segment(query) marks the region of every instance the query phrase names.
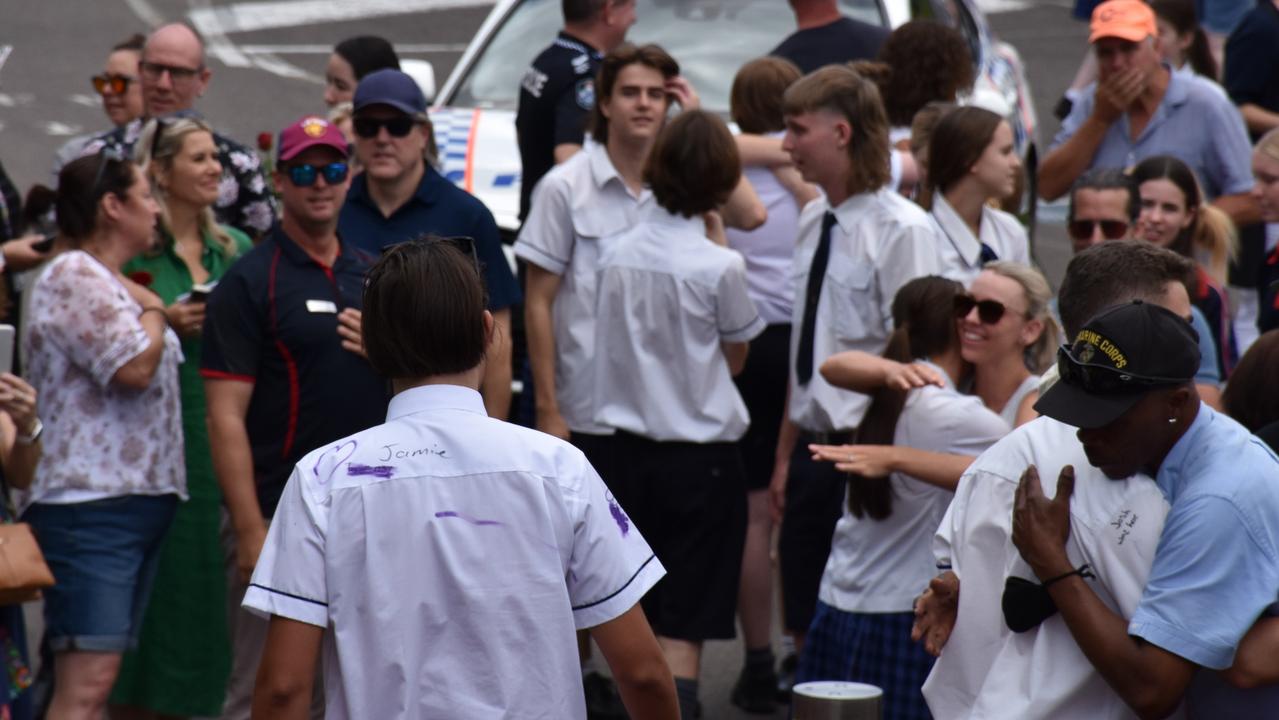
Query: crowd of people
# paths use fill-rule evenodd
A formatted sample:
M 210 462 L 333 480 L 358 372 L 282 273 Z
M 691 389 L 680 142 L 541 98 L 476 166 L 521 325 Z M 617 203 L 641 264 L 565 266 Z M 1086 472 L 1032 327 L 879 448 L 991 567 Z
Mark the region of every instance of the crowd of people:
M 199 33 L 178 22 L 120 41 L 92 80 L 112 128 L 68 141 L 56 156 L 54 187 L 0 195 L 3 262 L 20 343 L 13 373 L 0 374 L 0 514 L 30 524 L 57 583 L 45 590 L 37 675 L 19 606 L 0 607 L 0 718 L 699 718 L 704 642 L 741 636 L 744 661 L 729 700 L 748 713 L 774 714 L 798 682 L 851 680 L 880 688 L 883 718 L 1274 717 L 1279 711 L 1279 396 L 1272 381 L 1279 345 L 1279 0 L 1227 18 L 1220 2 L 1083 0 L 1091 57 L 1064 99 L 1062 126 L 1030 185 L 1008 120 L 973 101 L 974 63 L 962 34 L 940 22 L 917 20 L 890 31 L 841 16 L 836 0 L 790 0 L 799 29 L 735 74 L 727 120 L 700 107 L 699 95 L 661 44 L 627 43 L 636 0 L 562 0 L 564 27 L 521 77 L 516 127 L 524 175 L 512 266 L 490 210 L 440 174 L 427 98 L 385 39 L 365 35 L 337 43 L 326 67 L 325 113 L 305 115 L 281 130 L 266 157 L 217 132 L 194 107 L 212 78 Z M 1067 202 L 1073 254 L 1055 296 L 1013 208 L 1027 187 Z M 513 374 L 523 374 L 527 419 L 512 400 Z

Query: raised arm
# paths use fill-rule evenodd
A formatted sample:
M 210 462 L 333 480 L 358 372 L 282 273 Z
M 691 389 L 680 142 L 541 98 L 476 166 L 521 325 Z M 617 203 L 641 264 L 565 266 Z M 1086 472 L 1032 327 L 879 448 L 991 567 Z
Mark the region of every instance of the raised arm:
M 876 355 L 860 351 L 847 351 L 833 355 L 823 362 L 819 370 L 823 378 L 832 385 L 868 395 L 885 386 L 901 390 L 907 390 L 928 385 L 945 386 L 942 378 L 930 367 L 920 364 L 905 364 Z

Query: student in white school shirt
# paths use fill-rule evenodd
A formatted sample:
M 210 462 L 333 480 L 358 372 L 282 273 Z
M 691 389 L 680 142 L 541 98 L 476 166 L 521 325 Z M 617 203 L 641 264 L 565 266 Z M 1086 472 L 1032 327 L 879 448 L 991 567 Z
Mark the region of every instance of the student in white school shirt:
M 733 138 L 721 118 L 702 111 L 686 111 L 662 130 L 645 166 L 644 177 L 653 191 L 653 203 L 642 213 L 639 226 L 609 242 L 600 256 L 596 315 L 609 321 L 595 323 L 595 421 L 618 430 L 609 447 L 614 456 L 607 482 L 669 572 L 644 600 L 644 608 L 672 668 L 684 718 L 695 717 L 701 646 L 706 639 L 732 639 L 746 516 L 743 469 L 737 443 L 749 424 L 749 415 L 731 377 L 744 366 L 749 342 L 766 327 L 748 293 L 745 264 L 741 255 L 708 239 L 706 219 L 739 181 L 740 164 Z
M 1015 191 L 1021 167 L 1013 142 L 1013 134 L 1009 124 L 997 114 L 979 107 L 968 106 L 953 109 L 945 113 L 934 128 L 930 143 L 928 180 L 933 190 L 930 218 L 936 231 L 942 274 L 969 286 L 987 262 L 1000 260 L 1032 265 L 1026 230 L 1017 218 L 990 205 L 990 201 L 1003 201 Z
M 769 498 L 781 523 L 779 547 L 784 623 L 799 647 L 812 620 L 833 531 L 840 514 L 845 478 L 828 464 L 815 462 L 806 448 L 809 443 L 832 444 L 844 443 L 859 424 L 870 399 L 832 386 L 816 373 L 817 365 L 829 356 L 849 349 L 881 354 L 891 331 L 891 302 L 899 288 L 911 279 L 938 272 L 934 233 L 924 211 L 886 186 L 889 179 L 888 121 L 876 86 L 844 66 L 826 66 L 806 76 L 788 88 L 783 101 L 787 132 L 783 145 L 806 180 L 819 186 L 827 196 L 809 203 L 801 213 L 793 269 L 797 295 L 793 308 L 788 417 L 781 428 Z
M 1071 508 L 1072 531 L 1066 550 L 1077 568 L 1087 563 L 1095 577 L 1087 581 L 1109 609 L 1130 618 L 1141 598 L 1169 505 L 1153 481 L 1144 475 L 1113 481 L 1089 464 L 1073 428 L 1050 418 L 1038 418 L 1018 428 L 977 459 L 964 475 L 936 536 L 935 549 L 939 566 L 951 569 L 933 582 L 917 609 L 916 632 L 930 652 L 941 654 L 922 690 L 936 719 L 1013 717 L 1127 719 L 1134 715 L 1083 654 L 1058 613 L 1025 632 L 1012 633 L 1002 608 L 1008 577 L 1037 580 L 1010 542 L 1014 489 L 1028 465 L 1057 468 L 1070 464 L 1075 468 L 1076 482 Z M 1134 241 L 1110 241 L 1081 251 L 1068 265 L 1058 302 L 1067 337 L 1074 337 L 1085 322 L 1103 308 L 1137 299 L 1159 304 L 1184 317 L 1190 317 L 1190 300 L 1183 282 L 1194 266 L 1176 253 Z M 1014 593 L 1008 598 L 1012 611 L 1027 610 L 1025 596 Z M 958 594 L 958 609 L 937 603 L 939 594 Z
M 642 536 L 580 452 L 561 440 L 487 417 L 478 389 L 493 330 L 473 249 L 468 254 L 453 241 L 430 237 L 393 247 L 370 271 L 364 297 L 364 341 L 371 365 L 395 387 L 386 423 L 316 450 L 299 462 L 284 492 L 244 602 L 246 608 L 272 617 L 254 699 L 254 717 L 305 718 L 315 665 L 323 654 L 327 718 L 553 717 L 586 720 L 586 710 L 573 630 L 588 627 L 610 665 L 631 717 L 675 719 L 678 711 L 669 668 L 637 602 L 665 573 Z

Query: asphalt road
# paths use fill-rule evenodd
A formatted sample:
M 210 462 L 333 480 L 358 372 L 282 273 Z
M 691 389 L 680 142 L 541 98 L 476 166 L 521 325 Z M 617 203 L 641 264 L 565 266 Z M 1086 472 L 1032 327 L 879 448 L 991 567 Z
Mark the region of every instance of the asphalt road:
M 214 125 L 228 134 L 250 144 L 260 132 L 273 132 L 304 113 L 323 111 L 321 78 L 329 49 L 337 40 L 357 34 L 381 34 L 396 43 L 402 55 L 431 61 L 441 84 L 490 7 L 482 0 L 367 0 L 340 2 L 285 0 L 239 4 L 210 0 L 102 0 L 98 2 L 0 0 L 0 15 L 5 18 L 0 44 L 14 47 L 0 74 L 0 159 L 20 188 L 47 181 L 53 152 L 67 137 L 108 127 L 87 79 L 98 72 L 110 46 L 133 32 L 141 31 L 158 22 L 183 18 L 194 19 L 209 38 L 213 80 L 199 107 Z M 1069 18 L 1069 0 L 981 0 L 996 34 L 1021 50 L 1038 111 L 1040 147 L 1044 149 L 1058 126 L 1050 110 L 1070 80 L 1086 46 L 1085 26 Z M 752 718 L 733 709 L 727 699 L 742 658 L 738 642 L 714 642 L 707 645 L 701 694 L 706 719 Z M 1041 208 L 1036 255 L 1052 281 L 1057 282 L 1070 252 L 1060 221 L 1060 207 Z

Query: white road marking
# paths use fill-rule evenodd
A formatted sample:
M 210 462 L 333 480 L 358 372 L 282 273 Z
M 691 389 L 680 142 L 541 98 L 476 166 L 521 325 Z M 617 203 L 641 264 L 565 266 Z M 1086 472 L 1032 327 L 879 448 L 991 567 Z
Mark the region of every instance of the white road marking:
M 981 9 L 984 14 L 989 15 L 1024 10 L 1033 7 L 1036 3 L 1031 0 L 977 0 L 976 4 Z
M 331 44 L 247 44 L 238 46 L 241 51 L 250 55 L 260 53 L 291 54 L 330 54 L 334 48 Z M 466 49 L 467 43 L 409 43 L 407 44 L 395 44 L 395 49 L 398 55 L 437 53 L 460 53 Z
M 492 6 L 494 0 L 365 0 L 341 2 L 330 0 L 285 0 L 274 2 L 247 2 L 211 7 L 209 2 L 199 2 L 200 7 L 189 13 L 190 20 L 204 32 L 206 25 L 218 28 L 223 33 L 234 33 L 385 16 L 441 10 Z
M 47 135 L 53 136 L 68 137 L 77 135 L 83 132 L 83 127 L 79 125 L 68 124 L 57 121 L 48 121 L 43 124 L 43 128 Z
M 102 108 L 102 101 L 99 95 L 93 94 L 77 93 L 68 96 L 68 100 L 74 104 L 94 108 Z

